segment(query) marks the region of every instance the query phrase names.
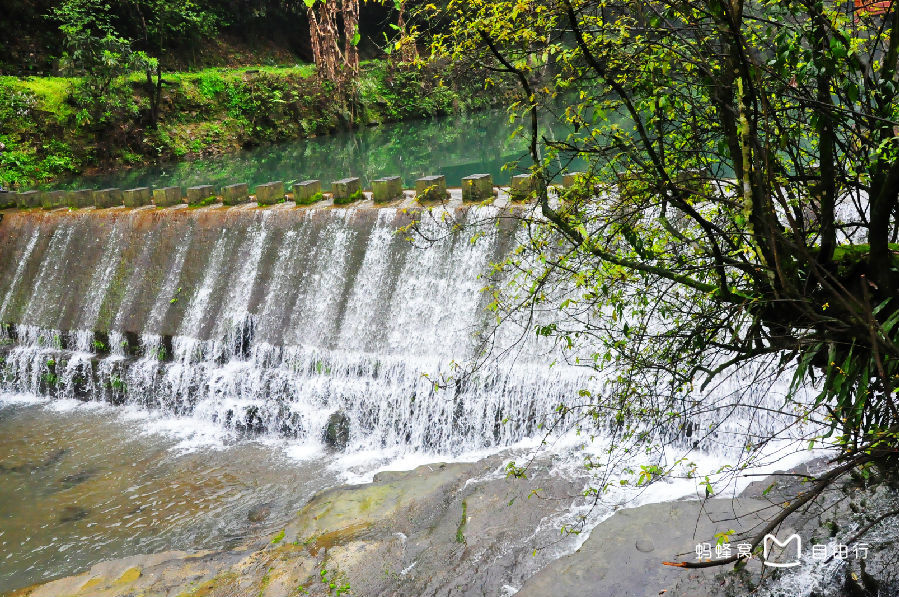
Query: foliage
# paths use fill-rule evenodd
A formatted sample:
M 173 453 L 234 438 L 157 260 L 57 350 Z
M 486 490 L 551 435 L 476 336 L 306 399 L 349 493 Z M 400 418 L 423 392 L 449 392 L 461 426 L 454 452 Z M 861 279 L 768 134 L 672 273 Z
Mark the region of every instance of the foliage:
M 164 2 L 157 0 L 142 0 L 112 3 L 105 0 L 66 0 L 54 8 L 53 15 L 61 24 L 60 29 L 64 35 L 69 59 L 77 71 L 84 74 L 73 95 L 76 105 L 84 107 L 78 118 L 89 119 L 99 128 L 145 115 L 149 126 L 154 129 L 158 122 L 162 85 L 162 54 L 172 38 L 207 38 L 216 32 L 217 17 L 190 0 Z M 133 95 L 122 79 L 135 70 L 145 75 L 148 104 L 141 110 L 133 100 Z M 124 31 L 133 32 L 134 38 L 125 37 Z
M 38 99 L 33 92 L 0 79 L 0 141 L 8 148 L 0 154 L 0 183 L 13 185 L 50 175 L 57 176 L 75 171 L 78 165 L 68 144 L 61 140 L 36 138 L 34 143 L 21 143 L 22 139 L 38 130 L 38 122 L 41 117 L 38 110 Z
M 388 69 L 386 64 L 380 63 L 371 68 L 369 78 L 360 82 L 360 94 L 364 102 L 370 103 L 374 100 L 383 103 L 383 111 L 386 120 L 397 121 L 412 118 L 432 117 L 453 112 L 454 103 L 459 101 L 459 95 L 443 84 L 441 78 L 435 75 L 432 69 L 421 70 L 417 68 L 396 68 Z
M 329 572 L 325 567 L 320 570 L 320 580 L 322 584 L 326 586 L 329 595 L 337 597 L 344 594 L 350 593 L 351 588 L 349 583 L 340 584 L 338 578 L 340 575 L 338 571 L 334 570 Z
M 899 128 L 896 76 L 899 71 L 899 7 L 893 2 L 884 15 L 853 11 L 851 6 L 799 0 L 664 0 L 623 6 L 607 0 L 449 1 L 440 17 L 454 24 L 434 41 L 434 52 L 482 71 L 489 85 L 500 74 L 516 79 L 522 93 L 510 112 L 529 141 L 539 185 L 537 205 L 521 217 L 527 240 L 499 269 L 515 279 L 511 286 L 493 288 L 498 322 L 520 312 L 537 335 L 556 341 L 571 362 L 608 373 L 607 395 L 584 393 L 560 408 L 560 416 L 591 426 L 608 426 L 617 447 L 630 452 L 663 444 L 676 429 L 694 445 L 709 441 L 728 419 L 771 412 L 786 421 L 781 429 L 749 428 L 744 433 L 738 471 L 775 439 L 797 437 L 839 448 L 845 472 L 873 460 L 895 480 L 899 458 L 899 410 L 895 391 L 899 376 L 899 263 L 890 244 L 899 235 Z M 781 403 L 754 401 L 739 392 L 714 402 L 703 391 L 733 378 L 743 387 L 793 371 L 794 384 Z M 584 159 L 590 167 L 578 186 L 555 199 L 547 184 L 575 158 Z M 540 137 L 539 118 L 560 118 L 572 131 L 565 139 Z M 639 480 L 645 483 L 662 476 L 645 469 Z M 802 390 L 815 387 L 811 400 Z M 679 468 L 668 463 L 667 476 Z

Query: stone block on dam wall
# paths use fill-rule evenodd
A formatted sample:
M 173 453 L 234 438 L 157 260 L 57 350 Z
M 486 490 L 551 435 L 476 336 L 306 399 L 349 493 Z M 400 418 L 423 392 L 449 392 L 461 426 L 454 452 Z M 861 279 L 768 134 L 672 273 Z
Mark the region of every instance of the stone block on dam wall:
M 152 204 L 152 190 L 148 187 L 140 187 L 123 191 L 123 200 L 125 207 L 132 208 L 140 207 Z
M 250 202 L 249 185 L 246 183 L 239 183 L 222 187 L 222 196 L 224 205 L 229 206 L 238 205 Z
M 17 201 L 17 208 L 26 209 L 40 207 L 42 192 L 35 190 L 18 193 L 16 197 Z
M 85 208 L 93 206 L 93 191 L 89 189 L 72 190 L 68 192 L 67 201 L 68 207 L 75 209 Z
M 392 201 L 403 198 L 403 182 L 401 177 L 397 176 L 386 177 L 372 181 L 372 185 L 373 199 L 375 203 L 383 203 Z
M 323 199 L 321 184 L 320 180 L 306 180 L 293 185 L 294 200 L 296 205 L 308 205 L 314 203 Z
M 445 176 L 441 175 L 421 177 L 416 182 L 415 186 L 416 196 L 419 201 L 444 201 L 448 199 L 446 180 Z
M 101 190 L 94 191 L 93 198 L 95 207 L 100 208 L 109 208 L 122 206 L 124 200 L 122 190 L 118 188 L 110 188 Z
M 256 201 L 260 205 L 273 205 L 281 202 L 285 200 L 285 186 L 282 180 L 258 185 L 255 190 Z
M 156 206 L 161 208 L 174 206 L 182 203 L 182 195 L 181 188 L 177 186 L 172 186 L 153 190 L 153 202 Z
M 537 189 L 537 178 L 530 174 L 521 174 L 512 177 L 509 191 L 510 199 L 514 201 L 525 201 L 532 198 Z
M 361 190 L 361 179 L 354 177 L 350 177 L 332 182 L 331 188 L 333 199 L 335 204 L 346 204 L 352 202 L 357 195 Z
M 41 204 L 44 209 L 54 209 L 64 207 L 66 203 L 66 191 L 57 190 L 55 191 L 44 192 L 42 195 Z
M 199 186 L 189 187 L 187 190 L 187 201 L 189 205 L 196 206 L 200 205 L 204 202 L 216 196 L 215 187 L 211 185 L 201 185 Z
M 479 202 L 492 198 L 494 190 L 493 185 L 493 177 L 489 174 L 475 174 L 462 178 L 462 193 L 463 201 Z

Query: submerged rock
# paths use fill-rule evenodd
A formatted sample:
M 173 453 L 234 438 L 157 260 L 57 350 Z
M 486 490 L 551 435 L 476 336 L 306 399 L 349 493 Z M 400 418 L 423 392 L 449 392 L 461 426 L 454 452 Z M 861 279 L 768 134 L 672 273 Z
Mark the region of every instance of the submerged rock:
M 90 515 L 89 510 L 82 507 L 69 505 L 71 506 L 66 506 L 61 509 L 58 519 L 59 523 L 66 523 L 75 522 L 83 519 Z
M 60 484 L 66 489 L 70 488 L 85 482 L 95 475 L 97 471 L 90 469 L 86 469 L 63 477 L 59 480 Z
M 263 521 L 268 518 L 271 514 L 273 502 L 268 502 L 254 506 L 250 509 L 247 515 L 247 521 L 254 523 L 258 523 Z
M 347 415 L 342 411 L 335 411 L 329 418 L 324 433 L 324 440 L 327 445 L 338 450 L 343 450 L 347 445 L 349 441 L 350 427 L 350 421 Z

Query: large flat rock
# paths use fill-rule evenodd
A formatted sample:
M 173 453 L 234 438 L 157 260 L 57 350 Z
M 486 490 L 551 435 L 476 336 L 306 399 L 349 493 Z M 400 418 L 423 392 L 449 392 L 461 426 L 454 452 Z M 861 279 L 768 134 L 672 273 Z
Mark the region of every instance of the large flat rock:
M 698 543 L 715 541 L 715 534 L 719 532 L 748 530 L 762 522 L 761 516 L 770 504 L 756 499 L 714 500 L 703 501 L 681 501 L 652 504 L 621 510 L 597 526 L 579 550 L 552 563 L 528 580 L 517 595 L 521 597 L 581 597 L 588 594 L 594 597 L 655 597 L 689 573 L 711 578 L 717 571 L 688 571 L 662 564 L 666 561 L 695 560 L 695 547 Z

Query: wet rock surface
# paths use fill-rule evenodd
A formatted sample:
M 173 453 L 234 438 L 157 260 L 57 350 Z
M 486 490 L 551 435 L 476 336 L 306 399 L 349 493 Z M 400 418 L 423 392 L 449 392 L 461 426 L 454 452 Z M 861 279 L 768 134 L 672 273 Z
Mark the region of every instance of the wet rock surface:
M 894 520 L 891 527 L 883 525 L 860 541 L 868 542 L 866 558 L 860 561 L 853 556 L 856 543 L 850 541 L 857 531 L 899 506 L 899 493 L 882 487 L 872 490 L 846 482 L 827 491 L 818 501 L 789 516 L 773 534 L 783 540 L 796 532 L 805 546 L 799 567 L 784 569 L 764 566 L 757 555 L 738 570 L 733 564 L 703 569 L 686 569 L 662 564 L 666 562 L 696 561 L 696 545 L 710 542 L 714 554 L 715 534 L 734 530 L 731 547 L 756 535 L 791 500 L 809 487 L 801 475 L 819 473 L 823 463 L 817 462 L 753 483 L 735 499 L 686 500 L 645 505 L 620 511 L 596 527 L 580 549 L 553 562 L 526 581 L 517 595 L 521 597 L 580 597 L 586 595 L 598 597 L 741 597 L 749 595 L 768 597 L 895 597 L 899 592 L 896 564 L 899 560 L 899 521 Z M 850 556 L 845 560 L 815 563 L 811 557 L 811 544 L 848 543 Z
M 247 518 L 248 521 L 254 523 L 259 523 L 264 521 L 271 516 L 273 505 L 270 501 L 266 503 L 254 506 L 248 511 Z
M 578 551 L 557 559 L 551 547 L 558 541 L 560 522 L 583 485 L 551 474 L 552 462 L 537 463 L 529 480 L 506 478 L 500 456 L 472 463 L 426 465 L 409 472 L 380 472 L 370 484 L 338 487 L 317 494 L 281 532 L 221 551 L 195 553 L 169 552 L 100 563 L 81 574 L 7 594 L 18 597 L 49 597 L 202 596 L 210 597 L 330 595 L 336 587 L 350 586 L 352 595 L 426 595 L 613 596 L 720 597 L 742 595 L 896 595 L 895 564 L 899 547 L 887 528 L 875 542 L 863 570 L 851 562 L 827 574 L 817 574 L 828 582 L 819 592 L 766 592 L 757 590 L 763 579 L 789 591 L 791 573 L 802 583 L 801 568 L 777 578 L 754 557 L 741 572 L 733 572 L 733 566 L 690 571 L 661 564 L 665 561 L 695 561 L 695 544 L 714 541 L 715 533 L 733 530 L 753 534 L 800 485 L 797 477 L 774 477 L 752 485 L 739 498 L 667 502 L 622 509 L 598 525 Z M 837 525 L 849 530 L 859 523 L 849 503 L 864 500 L 871 516 L 899 503 L 894 491 L 842 487 L 834 489 L 820 505 L 789 518 L 777 534 L 800 533 L 811 542 L 822 540 L 821 534 Z M 527 499 L 538 486 L 546 499 Z M 265 503 L 252 510 L 263 512 Z
M 371 484 L 338 487 L 316 495 L 281 532 L 223 551 L 194 554 L 174 552 L 121 559 L 94 565 L 88 572 L 13 592 L 8 595 L 39 597 L 94 596 L 99 597 L 201 595 L 209 597 L 331 595 L 330 583 L 349 584 L 354 595 L 500 595 L 509 593 L 553 557 L 550 550 L 533 550 L 559 539 L 557 517 L 566 514 L 571 499 L 581 491 L 583 485 L 551 475 L 548 462 L 529 480 L 506 478 L 501 457 L 492 457 L 475 463 L 426 465 L 412 471 L 379 473 Z M 526 499 L 538 486 L 545 497 L 561 499 Z

